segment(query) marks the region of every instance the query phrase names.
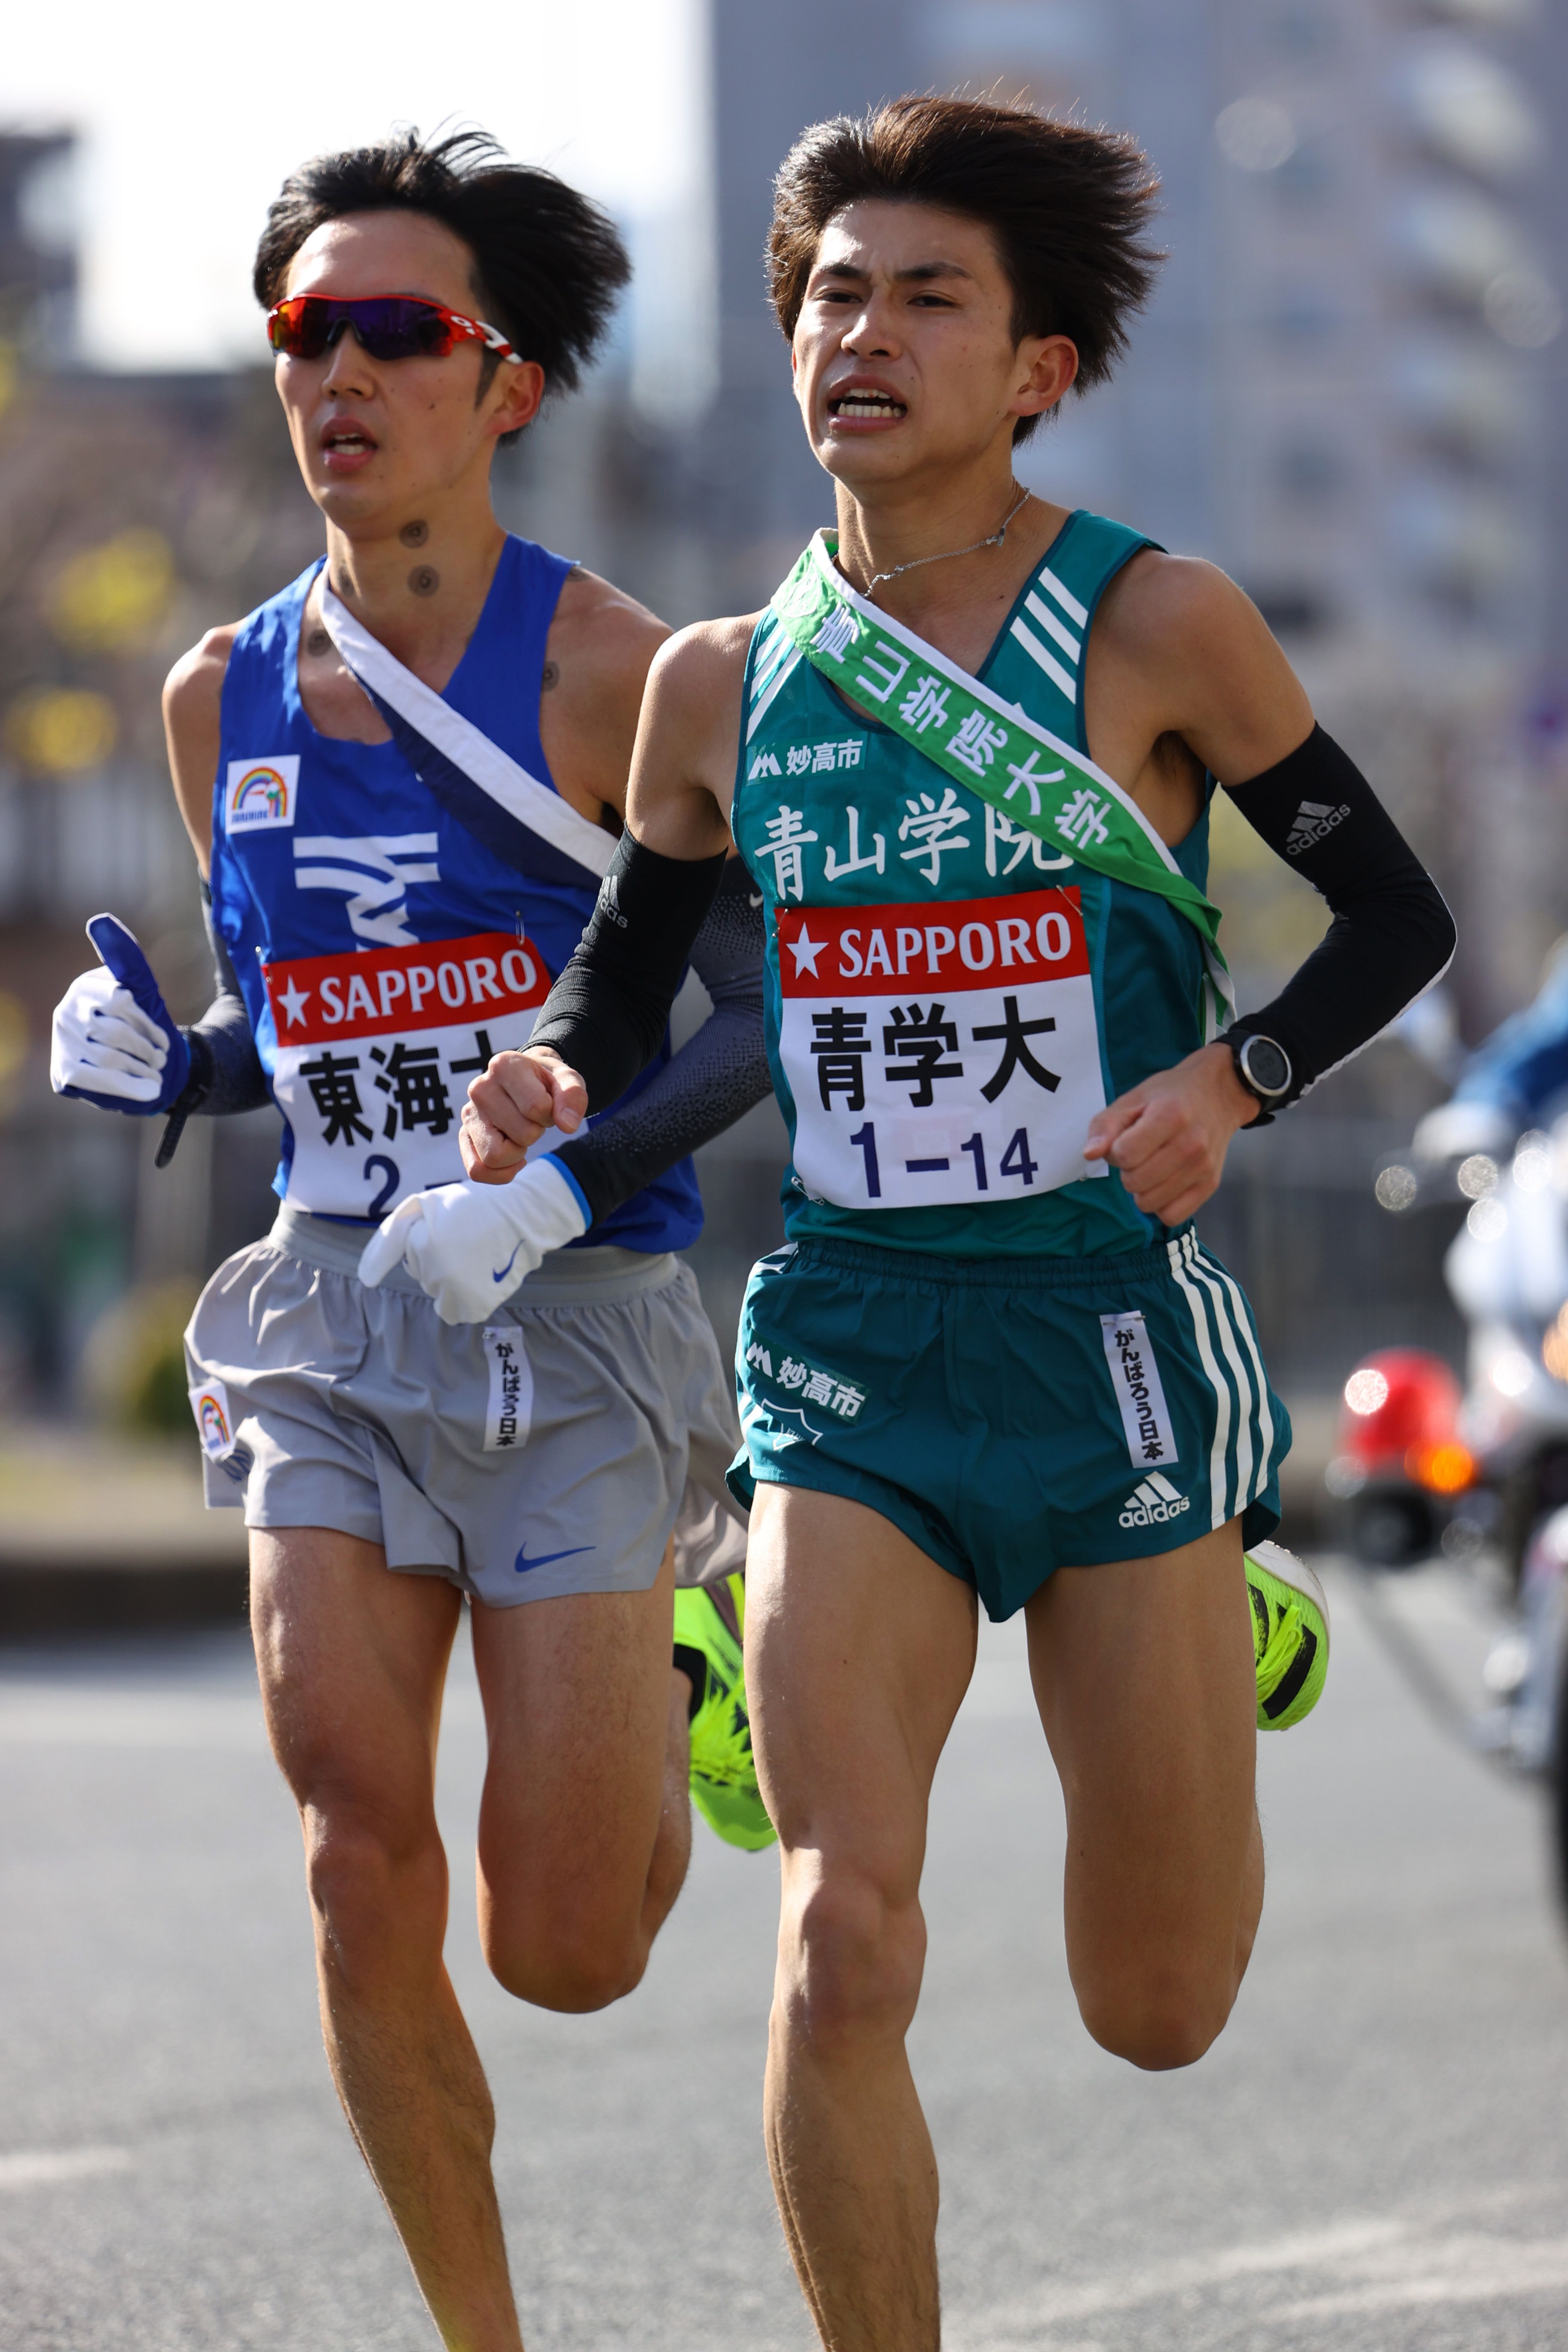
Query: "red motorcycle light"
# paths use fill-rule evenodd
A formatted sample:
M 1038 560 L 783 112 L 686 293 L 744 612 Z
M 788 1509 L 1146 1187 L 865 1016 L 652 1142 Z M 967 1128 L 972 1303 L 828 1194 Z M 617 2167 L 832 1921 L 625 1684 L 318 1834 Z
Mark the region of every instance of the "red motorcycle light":
M 1390 1349 L 1367 1357 L 1345 1382 L 1337 1450 L 1369 1474 L 1380 1470 L 1407 1475 L 1437 1492 L 1455 1493 L 1470 1483 L 1474 1465 L 1457 1435 L 1461 1391 L 1456 1374 L 1443 1360 L 1421 1349 Z

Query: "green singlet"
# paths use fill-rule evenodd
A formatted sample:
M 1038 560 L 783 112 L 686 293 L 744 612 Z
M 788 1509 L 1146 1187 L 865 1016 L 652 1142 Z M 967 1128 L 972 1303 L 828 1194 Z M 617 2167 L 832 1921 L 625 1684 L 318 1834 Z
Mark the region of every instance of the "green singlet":
M 734 841 L 768 907 L 767 1045 L 793 1149 L 784 1192 L 788 1248 L 756 1268 L 742 1320 L 738 1363 L 745 1446 L 731 1479 L 744 1500 L 758 1478 L 823 1487 L 869 1503 L 1006 1615 L 1056 1565 L 1168 1549 L 1240 1512 L 1250 1541 L 1277 1524 L 1276 1473 L 1289 1425 L 1268 1388 L 1247 1303 L 1222 1266 L 1135 1206 L 1118 1171 L 1081 1157 L 1089 1121 L 1105 1104 L 1206 1042 L 1226 982 L 1206 897 L 1207 810 L 1173 854 L 1089 755 L 1083 719 L 1083 654 L 1104 587 L 1149 540 L 1118 523 L 1079 510 L 1034 568 L 975 680 L 833 581 L 820 542 L 756 625 L 746 667 L 745 726 L 731 817 Z
M 1094 825 L 1093 803 L 1051 843 L 942 772 L 887 726 L 859 714 L 801 654 L 770 610 L 754 634 L 747 672 L 747 726 L 731 818 L 736 844 L 769 904 L 768 1029 L 775 1081 L 795 1146 L 784 1201 L 789 1236 L 832 1235 L 947 1256 L 1082 1255 L 1148 1246 L 1164 1229 L 1135 1208 L 1118 1173 L 1079 1157 L 1089 1121 L 1105 1103 L 1205 1042 L 1202 940 L 1167 900 L 1096 871 L 1074 857 L 1074 830 Z M 1117 523 L 1075 512 L 1022 592 L 979 676 L 983 684 L 1084 753 L 1082 655 L 1100 594 L 1146 539 Z M 880 690 L 935 739 L 942 730 L 943 686 L 897 647 L 871 641 L 845 683 L 864 710 Z M 1015 753 L 1006 806 L 1026 814 L 1051 759 Z M 1207 863 L 1206 811 L 1174 856 L 1201 889 Z

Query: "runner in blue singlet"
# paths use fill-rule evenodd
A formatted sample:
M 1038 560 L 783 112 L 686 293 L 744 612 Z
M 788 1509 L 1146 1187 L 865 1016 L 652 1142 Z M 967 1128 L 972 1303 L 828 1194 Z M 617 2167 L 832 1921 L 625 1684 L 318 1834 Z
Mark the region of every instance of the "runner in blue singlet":
M 213 1276 L 187 1336 L 209 1504 L 243 1507 L 251 1535 L 251 1613 L 269 1730 L 304 1822 L 327 2048 L 343 2105 L 447 2345 L 521 2345 L 489 2158 L 489 2094 L 442 1966 L 447 1872 L 433 1810 L 434 1761 L 446 1664 L 467 1597 L 490 1744 L 479 1838 L 479 1921 L 488 1961 L 510 1991 L 556 2010 L 593 2010 L 632 1989 L 683 1878 L 690 1834 L 684 1784 L 733 1843 L 767 1843 L 740 1684 L 744 1516 L 723 1483 L 737 1433 L 732 1394 L 689 1269 L 674 1255 L 701 1227 L 690 1151 L 763 1094 L 760 917 L 740 866 L 691 955 L 715 1011 L 679 1055 L 665 1046 L 616 1108 L 508 1188 L 534 1221 L 482 1267 L 477 1291 L 426 1292 L 387 1257 L 373 1287 L 358 1273 L 367 1241 L 398 1203 L 467 1197 L 458 1132 L 468 1083 L 497 1054 L 521 1045 L 580 934 L 616 845 L 644 678 L 664 627 L 615 588 L 497 525 L 488 491 L 492 455 L 592 353 L 627 267 L 609 222 L 551 174 L 506 164 L 477 133 L 426 148 L 415 136 L 306 165 L 275 204 L 256 265 L 296 457 L 327 525 L 327 557 L 240 624 L 212 631 L 170 677 L 165 707 L 175 791 L 207 885 L 219 995 L 192 1031 L 174 1026 L 134 939 L 110 916 L 89 927 L 104 964 L 75 983 L 56 1015 L 56 1086 L 120 1112 L 171 1114 L 165 1157 L 184 1118 L 275 1101 L 284 1117 L 277 1224 Z

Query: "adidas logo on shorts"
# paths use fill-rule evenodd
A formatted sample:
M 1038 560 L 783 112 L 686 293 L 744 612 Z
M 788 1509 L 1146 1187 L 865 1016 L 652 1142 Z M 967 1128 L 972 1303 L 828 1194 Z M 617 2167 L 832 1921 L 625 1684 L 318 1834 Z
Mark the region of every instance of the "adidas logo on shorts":
M 1348 803 L 1336 808 L 1329 804 L 1302 801 L 1293 820 L 1286 845 L 1288 856 L 1296 857 L 1322 840 L 1352 813 Z
M 1191 1507 L 1190 1497 L 1183 1496 L 1163 1475 L 1155 1472 L 1141 1483 L 1121 1510 L 1119 1524 L 1124 1528 L 1144 1527 L 1166 1522 L 1188 1511 Z

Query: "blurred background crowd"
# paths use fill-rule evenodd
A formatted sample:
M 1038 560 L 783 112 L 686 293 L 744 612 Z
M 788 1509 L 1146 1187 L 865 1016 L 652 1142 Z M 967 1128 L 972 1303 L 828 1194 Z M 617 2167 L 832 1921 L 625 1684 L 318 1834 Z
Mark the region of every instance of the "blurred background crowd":
M 1531 996 L 1568 912 L 1568 461 L 1560 425 L 1568 263 L 1568 18 L 1523 0 L 654 0 L 635 13 L 595 10 L 570 56 L 524 43 L 493 62 L 494 107 L 462 110 L 605 200 L 626 230 L 639 275 L 609 356 L 582 396 L 549 409 L 497 471 L 501 519 L 605 573 L 675 623 L 763 602 L 832 502 L 802 440 L 760 267 L 773 166 L 805 122 L 916 88 L 993 89 L 1133 131 L 1163 180 L 1167 268 L 1120 377 L 1027 445 L 1021 478 L 1221 563 L 1258 599 L 1332 730 L 1373 778 L 1456 908 L 1463 945 L 1444 995 L 1264 1135 L 1240 1139 L 1205 1227 L 1254 1299 L 1275 1379 L 1310 1433 L 1358 1354 L 1393 1338 L 1457 1354 L 1461 1333 L 1438 1275 L 1454 1217 L 1401 1221 L 1373 1201 L 1373 1171 L 1445 1089 L 1460 1049 Z M 49 1009 L 88 957 L 82 920 L 108 906 L 137 929 L 182 1019 L 208 995 L 193 864 L 169 793 L 158 709 L 162 677 L 186 645 L 272 593 L 318 552 L 321 532 L 289 452 L 247 272 L 266 199 L 305 151 L 437 119 L 455 84 L 415 43 L 392 42 L 368 79 L 347 51 L 305 114 L 182 64 L 160 101 L 158 60 L 68 59 L 35 27 L 17 66 L 0 65 L 0 1418 L 24 1452 L 88 1425 L 175 1433 L 188 1424 L 176 1333 L 205 1273 L 269 1222 L 277 1118 L 192 1122 L 172 1168 L 153 1171 L 160 1122 L 110 1118 L 49 1094 Z M 1244 1006 L 1268 994 L 1319 935 L 1322 909 L 1220 803 L 1213 881 Z M 775 1238 L 783 1129 L 767 1106 L 705 1155 L 710 1229 L 696 1255 L 717 1322 L 731 1322 L 749 1259 Z

